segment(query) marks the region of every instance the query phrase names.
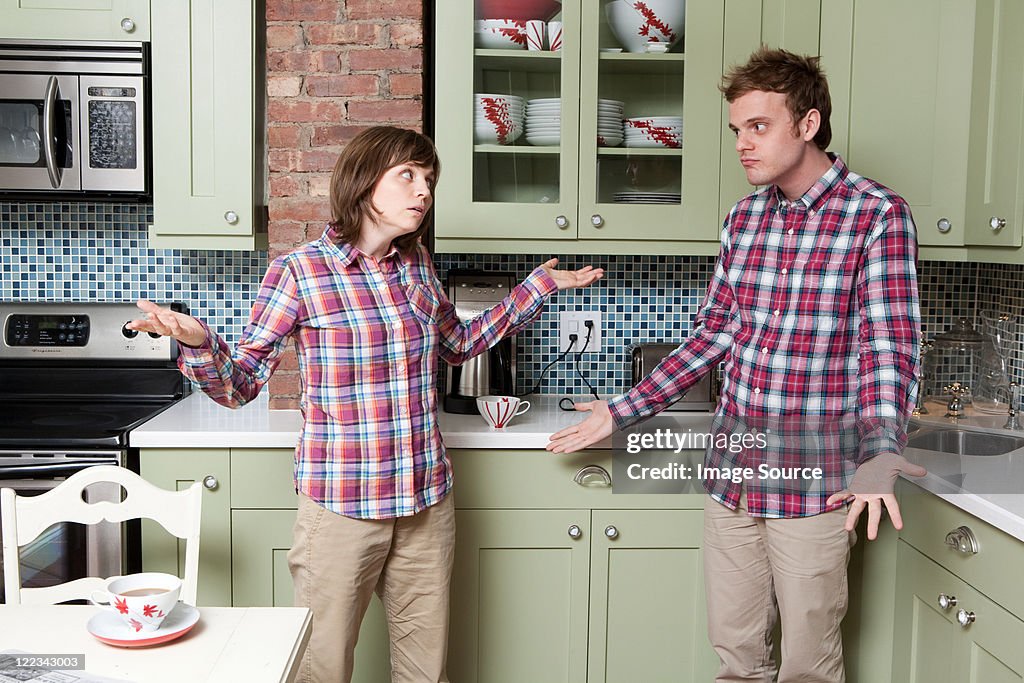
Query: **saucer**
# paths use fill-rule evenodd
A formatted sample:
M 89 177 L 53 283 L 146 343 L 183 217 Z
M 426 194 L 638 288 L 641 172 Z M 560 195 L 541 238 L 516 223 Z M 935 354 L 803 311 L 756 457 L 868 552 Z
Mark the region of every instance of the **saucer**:
M 198 608 L 179 602 L 155 631 L 136 631 L 122 621 L 121 617 L 116 612 L 105 610 L 101 611 L 91 617 L 87 624 L 87 631 L 99 640 L 110 645 L 121 647 L 143 647 L 171 641 L 187 633 L 198 622 L 200 614 Z

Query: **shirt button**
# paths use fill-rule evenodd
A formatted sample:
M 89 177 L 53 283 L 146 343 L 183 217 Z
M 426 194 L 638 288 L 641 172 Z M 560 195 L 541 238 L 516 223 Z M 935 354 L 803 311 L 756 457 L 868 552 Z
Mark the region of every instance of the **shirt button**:
M 788 269 L 787 268 L 783 268 L 781 271 L 782 276 L 783 275 L 785 275 L 788 273 Z
M 769 350 L 768 347 L 763 347 L 761 351 L 763 355 L 764 354 L 767 354 Z
M 780 315 L 780 310 L 778 309 L 777 308 L 774 312 L 774 316 L 777 317 L 781 316 Z
M 758 387 L 754 389 L 754 393 L 756 394 L 760 394 L 761 391 L 759 387 Z
M 791 227 L 788 231 L 789 236 L 794 234 L 794 231 Z

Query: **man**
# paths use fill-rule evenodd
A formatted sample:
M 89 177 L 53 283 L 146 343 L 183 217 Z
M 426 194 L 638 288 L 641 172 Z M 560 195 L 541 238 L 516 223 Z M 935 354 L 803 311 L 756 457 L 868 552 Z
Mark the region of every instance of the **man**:
M 761 188 L 736 203 L 723 224 L 721 249 L 714 275 L 690 336 L 631 391 L 611 400 L 577 404 L 577 409 L 592 412 L 583 422 L 552 435 L 549 451 L 576 451 L 663 409 L 724 360 L 723 382 L 717 412 L 719 418 L 744 420 L 748 417 L 796 422 L 854 416 L 858 436 L 849 468 L 853 476 L 802 487 L 773 488 L 753 480 L 706 480 L 704 561 L 710 638 L 722 662 L 717 681 L 784 681 L 844 681 L 840 624 L 847 606 L 847 564 L 858 517 L 867 508 L 869 540 L 876 537 L 883 504 L 898 529 L 902 524 L 892 485 L 901 472 L 922 477 L 925 471 L 900 457 L 916 382 L 920 328 L 916 273 L 916 235 L 906 202 L 887 188 L 850 172 L 840 158 L 825 151 L 831 137 L 829 87 L 816 59 L 763 47 L 725 77 L 720 88 L 729 104 L 729 123 L 748 182 Z M 780 617 L 783 635 L 781 666 L 772 661 L 771 630 Z M 705 464 L 719 465 L 721 454 L 709 449 Z

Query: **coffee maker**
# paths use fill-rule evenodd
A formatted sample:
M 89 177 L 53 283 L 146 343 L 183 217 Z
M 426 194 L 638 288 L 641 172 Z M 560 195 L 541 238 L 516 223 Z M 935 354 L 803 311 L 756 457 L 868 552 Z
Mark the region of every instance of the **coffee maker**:
M 468 360 L 461 366 L 449 366 L 446 378 L 447 391 L 444 400 L 444 410 L 449 413 L 466 414 L 477 414 L 476 397 L 486 395 L 515 395 L 515 338 L 507 337 L 489 349 Z M 502 301 L 515 284 L 514 274 L 506 272 L 487 272 L 480 270 L 455 269 L 448 271 L 447 286 L 448 299 L 454 304 L 459 320 L 467 321 Z

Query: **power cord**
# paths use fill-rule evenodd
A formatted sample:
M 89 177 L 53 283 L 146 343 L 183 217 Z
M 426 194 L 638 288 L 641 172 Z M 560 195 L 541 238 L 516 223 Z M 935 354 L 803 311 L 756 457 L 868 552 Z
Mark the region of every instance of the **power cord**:
M 541 384 L 549 369 L 557 363 L 563 360 L 575 345 L 579 337 L 575 334 L 569 334 L 569 345 L 556 359 L 552 361 L 543 369 L 541 374 L 532 390 L 523 394 L 516 396 L 519 398 L 533 394 L 538 392 Z
M 587 320 L 583 322 L 587 330 L 587 334 L 583 345 L 576 357 L 575 364 L 576 372 L 586 385 L 595 399 L 600 400 L 600 396 L 593 386 L 589 382 L 580 369 L 580 364 L 583 354 L 589 345 L 593 330 L 593 324 L 591 320 Z

